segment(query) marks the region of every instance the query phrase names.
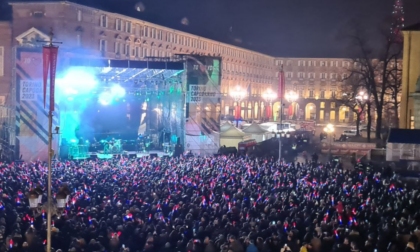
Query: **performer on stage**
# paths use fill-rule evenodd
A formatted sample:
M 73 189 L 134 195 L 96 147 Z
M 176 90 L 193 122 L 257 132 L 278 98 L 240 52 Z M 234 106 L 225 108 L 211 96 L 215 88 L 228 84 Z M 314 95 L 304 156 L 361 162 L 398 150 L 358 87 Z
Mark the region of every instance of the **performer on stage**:
M 79 140 L 78 145 L 84 145 L 85 143 L 83 137 L 80 137 Z

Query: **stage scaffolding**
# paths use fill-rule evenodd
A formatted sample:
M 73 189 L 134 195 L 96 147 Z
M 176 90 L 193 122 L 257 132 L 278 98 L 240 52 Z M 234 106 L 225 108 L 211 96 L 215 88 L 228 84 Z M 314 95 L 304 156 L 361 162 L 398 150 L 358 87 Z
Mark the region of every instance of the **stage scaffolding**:
M 5 161 L 3 160 L 11 161 L 15 160 L 15 148 L 14 150 L 15 144 L 15 124 L 16 120 L 14 120 L 14 112 L 15 112 L 13 108 L 5 105 L 0 105 L 0 161 Z

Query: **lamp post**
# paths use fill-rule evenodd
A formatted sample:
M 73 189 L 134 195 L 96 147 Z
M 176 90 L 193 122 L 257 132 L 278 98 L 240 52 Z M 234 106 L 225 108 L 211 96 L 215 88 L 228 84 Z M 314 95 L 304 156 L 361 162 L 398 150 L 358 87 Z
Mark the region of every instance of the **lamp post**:
M 240 105 L 240 101 L 245 98 L 246 94 L 247 93 L 243 90 L 242 90 L 240 86 L 237 86 L 236 89 L 232 90 L 230 93 L 230 95 L 234 100 L 237 104 L 235 108 L 235 113 L 236 127 L 238 127 L 240 116 L 241 109 Z
M 52 127 L 54 104 L 54 90 L 55 75 L 57 59 L 58 51 L 58 47 L 55 47 L 54 44 L 62 44 L 62 42 L 53 42 L 53 35 L 52 28 L 49 37 L 49 41 L 37 41 L 40 42 L 45 42 L 49 44 L 43 47 L 43 60 L 44 68 L 49 66 L 50 70 L 50 106 L 48 116 L 48 184 L 48 191 L 47 189 L 48 197 L 47 208 L 48 212 L 47 217 L 47 247 L 46 251 L 49 252 L 51 251 L 51 229 L 52 207 L 53 203 L 51 191 L 52 184 L 51 179 L 52 167 L 52 158 L 54 155 L 54 151 L 52 148 L 52 140 L 53 138 Z M 44 75 L 44 88 L 46 88 L 46 78 L 48 75 L 48 70 L 46 75 Z M 45 104 L 45 89 L 44 91 L 44 106 Z M 56 134 L 58 134 L 58 127 L 56 127 Z
M 280 125 L 279 140 L 279 163 L 281 163 L 282 146 L 281 137 L 282 132 L 283 128 L 282 121 L 283 112 L 284 104 L 282 104 L 283 100 L 280 101 L 279 118 Z M 288 103 L 292 102 L 291 103 L 295 102 L 298 98 L 298 94 L 293 91 L 289 91 L 285 93 L 284 97 Z
M 364 107 L 367 102 L 369 96 L 363 91 L 360 91 L 355 97 L 355 98 L 358 102 L 363 112 Z M 357 133 L 358 135 L 359 133 L 360 118 L 360 114 L 359 116 L 358 114 L 359 120 L 357 123 L 358 128 Z
M 333 125 L 332 124 L 328 124 L 325 128 L 324 126 L 324 131 L 327 135 L 329 139 L 329 158 L 331 158 L 331 140 L 332 136 L 331 135 L 335 130 Z

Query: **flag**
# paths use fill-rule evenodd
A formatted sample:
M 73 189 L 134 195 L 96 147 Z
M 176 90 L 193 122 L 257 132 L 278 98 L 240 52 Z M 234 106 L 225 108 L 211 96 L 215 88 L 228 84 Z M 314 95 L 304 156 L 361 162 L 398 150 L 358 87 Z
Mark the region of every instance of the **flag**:
M 238 101 L 238 105 L 235 106 L 235 120 L 239 120 L 241 116 L 241 105 L 240 107 L 239 103 Z
M 55 99 L 55 81 L 56 73 L 57 61 L 58 51 L 58 47 L 50 47 L 50 92 L 50 111 L 54 111 Z
M 285 89 L 285 79 L 284 75 L 283 66 L 281 66 L 281 68 L 279 72 L 279 78 L 278 93 L 278 97 L 281 101 L 282 100 L 284 99 Z
M 266 108 L 266 114 L 267 118 L 271 118 L 272 114 L 272 110 L 271 105 L 268 105 Z
M 47 83 L 48 73 L 50 73 L 50 111 L 54 111 L 55 95 L 55 85 L 56 69 L 57 65 L 58 47 L 46 46 L 47 47 L 43 47 L 43 91 L 44 107 L 45 109 L 46 97 Z
M 48 47 L 43 47 L 43 95 L 44 107 L 45 109 L 46 100 L 46 96 L 47 82 L 48 74 L 50 67 L 50 48 Z

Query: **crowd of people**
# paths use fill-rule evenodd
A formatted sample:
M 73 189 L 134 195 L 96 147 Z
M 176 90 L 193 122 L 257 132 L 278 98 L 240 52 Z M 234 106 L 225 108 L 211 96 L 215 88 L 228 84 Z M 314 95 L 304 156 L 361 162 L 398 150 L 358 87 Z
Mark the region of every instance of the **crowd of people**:
M 299 163 L 280 164 L 275 160 L 228 156 L 215 157 L 143 158 L 132 159 L 120 157 L 109 160 L 54 162 L 52 175 L 54 198 L 62 187 L 67 187 L 71 192 L 68 204 L 53 217 L 52 240 L 53 251 L 93 251 L 201 252 L 304 252 L 308 251 L 321 252 L 339 251 L 350 252 L 415 251 L 420 238 L 420 196 L 417 190 L 411 189 L 395 180 L 391 173 L 348 171 L 335 164 Z M 2 164 L 0 172 L 2 198 L 0 205 L 0 251 L 45 251 L 46 237 L 46 213 L 39 209 L 29 209 L 28 193 L 37 187 L 45 192 L 42 202 L 46 202 L 47 168 L 42 162 L 27 163 Z

